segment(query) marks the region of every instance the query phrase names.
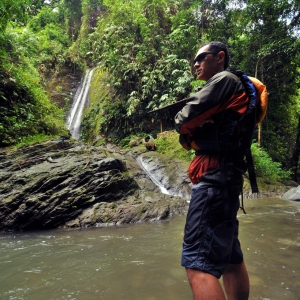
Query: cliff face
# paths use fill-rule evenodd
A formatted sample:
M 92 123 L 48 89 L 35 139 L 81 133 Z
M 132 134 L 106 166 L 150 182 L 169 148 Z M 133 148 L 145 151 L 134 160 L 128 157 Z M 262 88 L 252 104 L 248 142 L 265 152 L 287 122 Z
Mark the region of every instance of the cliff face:
M 56 228 L 61 226 L 69 227 L 105 226 L 109 224 L 115 224 L 134 223 L 149 220 L 160 220 L 182 212 L 186 209 L 187 203 L 186 199 L 160 193 L 159 189 L 149 178 L 143 169 L 138 165 L 136 158 L 140 153 L 104 147 L 89 147 L 80 143 L 60 140 L 56 140 L 24 147 L 14 151 L 1 151 L 0 156 L 0 230 L 8 231 Z M 189 184 L 186 174 L 186 169 L 183 165 L 182 170 L 181 184 L 176 180 L 176 185 L 180 184 L 188 189 Z M 152 152 L 145 155 L 157 157 L 157 153 Z

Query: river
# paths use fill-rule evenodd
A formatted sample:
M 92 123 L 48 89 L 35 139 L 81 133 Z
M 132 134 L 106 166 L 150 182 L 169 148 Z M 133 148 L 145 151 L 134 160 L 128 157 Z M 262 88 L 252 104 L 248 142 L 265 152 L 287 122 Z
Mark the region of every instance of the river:
M 185 216 L 177 216 L 167 221 L 156 223 L 137 224 L 132 226 L 99 228 L 79 230 L 57 230 L 7 234 L 0 235 L 0 280 L 0 300 L 25 299 L 31 300 L 50 299 L 76 299 L 89 300 L 98 299 L 113 300 L 117 299 L 128 300 L 170 300 L 193 299 L 184 270 L 180 265 L 181 246 Z M 300 204 L 277 199 L 246 200 L 245 204 L 247 215 L 239 214 L 240 226 L 240 237 L 250 277 L 251 285 L 250 299 L 290 299 L 300 299 Z

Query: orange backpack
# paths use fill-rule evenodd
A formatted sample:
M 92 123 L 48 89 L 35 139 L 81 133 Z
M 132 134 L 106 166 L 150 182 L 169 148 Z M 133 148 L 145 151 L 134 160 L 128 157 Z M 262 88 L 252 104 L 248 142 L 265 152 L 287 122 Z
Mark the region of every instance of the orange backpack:
M 249 78 L 252 82 L 256 89 L 257 93 L 257 98 L 258 102 L 257 104 L 256 123 L 257 125 L 262 122 L 266 114 L 268 102 L 268 93 L 266 87 L 262 82 L 257 79 L 253 77 L 248 76 Z

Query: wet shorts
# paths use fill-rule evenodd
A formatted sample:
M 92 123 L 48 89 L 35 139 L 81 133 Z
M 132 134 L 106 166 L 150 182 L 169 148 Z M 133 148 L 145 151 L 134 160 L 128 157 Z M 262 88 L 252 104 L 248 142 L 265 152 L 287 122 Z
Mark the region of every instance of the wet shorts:
M 238 238 L 238 221 L 236 217 L 237 211 L 239 207 L 239 195 L 229 191 L 228 204 L 225 209 L 224 198 L 221 188 L 216 187 L 212 187 L 201 182 L 193 186 L 191 199 L 185 227 L 182 257 L 181 265 L 187 268 L 194 269 L 209 273 L 218 278 L 220 278 L 228 264 L 239 264 L 243 262 L 243 256 Z M 229 212 L 226 217 L 225 211 Z

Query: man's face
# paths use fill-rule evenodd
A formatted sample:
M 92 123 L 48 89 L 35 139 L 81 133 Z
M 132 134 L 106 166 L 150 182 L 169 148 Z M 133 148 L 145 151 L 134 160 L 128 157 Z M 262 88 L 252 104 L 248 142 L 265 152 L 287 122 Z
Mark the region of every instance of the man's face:
M 198 79 L 206 81 L 208 80 L 217 73 L 224 70 L 224 63 L 221 62 L 225 60 L 224 59 L 223 54 L 225 54 L 223 51 L 219 52 L 213 52 L 209 50 L 209 45 L 207 45 L 201 48 L 200 48 L 195 57 L 195 61 L 194 66 Z M 221 53 L 221 58 L 220 56 Z

